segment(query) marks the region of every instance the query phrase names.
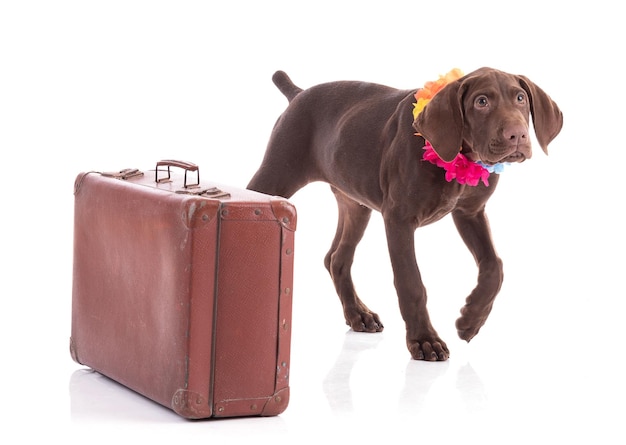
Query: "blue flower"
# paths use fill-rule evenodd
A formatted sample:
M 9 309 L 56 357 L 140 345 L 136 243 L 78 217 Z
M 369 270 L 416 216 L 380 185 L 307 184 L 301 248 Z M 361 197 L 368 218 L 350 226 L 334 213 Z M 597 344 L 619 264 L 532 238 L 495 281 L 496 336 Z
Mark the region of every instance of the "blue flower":
M 482 163 L 481 161 L 477 161 L 476 163 L 487 170 L 489 173 L 493 173 L 500 174 L 504 169 L 505 165 L 507 165 L 510 163 L 498 163 L 491 165 Z

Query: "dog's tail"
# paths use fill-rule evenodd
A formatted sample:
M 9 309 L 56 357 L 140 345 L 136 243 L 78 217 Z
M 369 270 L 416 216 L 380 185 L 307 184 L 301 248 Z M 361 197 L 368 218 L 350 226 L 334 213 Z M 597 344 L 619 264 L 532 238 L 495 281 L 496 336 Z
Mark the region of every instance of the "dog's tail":
M 303 91 L 302 89 L 298 87 L 294 84 L 286 73 L 282 71 L 278 71 L 273 75 L 272 79 L 274 83 L 278 88 L 287 98 L 290 103 L 299 93 Z

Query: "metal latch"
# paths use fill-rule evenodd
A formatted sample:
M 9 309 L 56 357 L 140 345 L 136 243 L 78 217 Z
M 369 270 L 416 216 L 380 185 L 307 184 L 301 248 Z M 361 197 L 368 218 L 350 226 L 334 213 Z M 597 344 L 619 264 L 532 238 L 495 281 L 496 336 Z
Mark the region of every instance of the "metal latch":
M 216 187 L 207 188 L 197 187 L 189 187 L 182 189 L 176 191 L 177 194 L 186 194 L 190 195 L 203 196 L 211 198 L 228 198 L 231 196 L 230 193 L 222 191 L 222 190 Z
M 128 168 L 115 172 L 102 172 L 101 175 L 107 177 L 115 178 L 116 179 L 125 180 L 129 178 L 138 176 L 142 176 L 145 174 L 138 169 Z

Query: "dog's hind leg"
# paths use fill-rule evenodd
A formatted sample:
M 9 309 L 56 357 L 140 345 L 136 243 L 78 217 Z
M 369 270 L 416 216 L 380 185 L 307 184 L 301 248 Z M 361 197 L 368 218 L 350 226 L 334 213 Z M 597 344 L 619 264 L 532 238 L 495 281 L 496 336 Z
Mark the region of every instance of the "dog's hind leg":
M 274 172 L 269 169 L 261 167 L 246 187 L 247 189 L 274 196 L 280 196 L 285 198 L 289 198 L 307 183 L 290 180 L 290 178 L 280 172 Z
M 365 332 L 379 332 L 383 330 L 383 326 L 377 314 L 371 311 L 359 298 L 355 290 L 351 274 L 351 269 L 356 248 L 361 239 L 368 224 L 371 214 L 371 209 L 356 202 L 332 186 L 331 188 L 338 202 L 338 222 L 336 234 L 330 249 L 327 254 L 324 261 L 326 267 L 330 274 L 343 307 L 344 315 L 346 322 L 354 331 Z
M 278 119 L 269 141 L 262 163 L 248 185 L 247 189 L 257 191 L 262 193 L 290 198 L 295 192 L 309 183 L 319 179 L 315 173 L 315 162 L 309 158 L 310 139 L 306 136 L 306 131 L 299 132 L 293 129 L 298 127 L 291 115 L 285 115 Z

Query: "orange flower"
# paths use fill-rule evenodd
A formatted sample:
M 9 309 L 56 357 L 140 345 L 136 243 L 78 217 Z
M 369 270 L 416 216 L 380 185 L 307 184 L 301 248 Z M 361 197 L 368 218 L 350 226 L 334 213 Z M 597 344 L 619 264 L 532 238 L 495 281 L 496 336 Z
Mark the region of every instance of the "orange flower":
M 436 94 L 448 84 L 460 78 L 464 75 L 460 69 L 454 68 L 443 76 L 440 75 L 438 80 L 426 82 L 423 88 L 419 89 L 415 94 L 416 102 L 414 106 L 413 114 L 415 119 L 432 98 Z

